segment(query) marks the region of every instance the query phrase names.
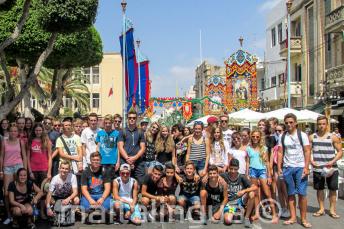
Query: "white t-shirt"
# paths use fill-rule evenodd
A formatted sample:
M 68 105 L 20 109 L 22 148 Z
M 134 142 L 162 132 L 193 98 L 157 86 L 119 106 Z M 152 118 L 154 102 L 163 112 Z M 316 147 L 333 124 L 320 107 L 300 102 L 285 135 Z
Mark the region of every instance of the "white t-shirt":
M 209 164 L 211 165 L 215 165 L 221 167 L 228 165 L 228 158 L 229 146 L 227 142 L 225 140 L 224 143 L 224 149 L 221 149 L 220 142 L 216 141 L 214 143 L 214 147 L 212 147 L 212 151 L 210 155 Z
M 52 178 L 52 179 L 49 186 L 49 190 L 52 194 L 52 196 L 60 198 L 66 198 L 72 194 L 73 190 L 77 188 L 77 179 L 75 175 L 71 173 L 70 172 L 67 176 L 66 180 L 64 181 L 61 179 L 60 174 L 58 174 Z
M 239 161 L 239 171 L 238 169 L 239 174 L 241 174 L 245 175 L 246 173 L 246 162 L 247 152 L 245 150 L 235 149 L 237 148 L 232 148 L 229 150 L 229 154 Z
M 301 144 L 297 135 L 297 134 L 296 130 L 295 133 L 291 136 L 288 131 L 286 133 L 284 141 L 285 148 L 284 151 L 283 163 L 283 167 L 301 167 L 301 168 L 305 166 L 305 161 L 303 149 Z M 306 133 L 302 132 L 301 131 L 302 143 L 303 141 L 303 146 L 307 146 L 310 145 L 309 140 L 309 139 Z M 279 141 L 278 145 L 282 148 L 282 134 L 279 139 Z
M 228 145 L 231 146 L 232 142 L 232 134 L 235 132 L 230 129 L 225 130 L 227 131 L 222 131 L 223 135 L 223 137 L 224 141 L 228 142 Z
M 86 157 L 84 157 L 83 162 L 84 167 L 87 167 L 87 164 L 90 164 L 90 154 L 96 151 L 97 148 L 96 141 L 97 132 L 101 129 L 97 128 L 96 130 L 92 130 L 89 126 L 82 131 L 81 138 L 81 143 L 86 145 Z

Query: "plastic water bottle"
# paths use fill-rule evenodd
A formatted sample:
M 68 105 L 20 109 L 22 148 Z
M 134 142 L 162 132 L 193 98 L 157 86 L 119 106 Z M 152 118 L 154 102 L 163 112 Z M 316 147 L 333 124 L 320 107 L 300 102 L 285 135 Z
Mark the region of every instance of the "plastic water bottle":
M 39 215 L 39 210 L 36 205 L 33 205 L 33 217 L 35 222 L 38 217 Z

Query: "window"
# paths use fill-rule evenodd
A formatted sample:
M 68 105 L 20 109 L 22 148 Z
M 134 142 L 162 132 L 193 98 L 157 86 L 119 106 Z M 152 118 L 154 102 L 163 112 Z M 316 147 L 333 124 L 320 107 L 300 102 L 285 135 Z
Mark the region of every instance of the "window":
M 263 77 L 261 80 L 261 90 L 265 90 L 265 80 Z
M 85 79 L 84 83 L 89 83 L 90 81 L 90 68 L 85 68 L 84 67 L 83 72 Z
M 37 107 L 36 108 L 37 104 L 37 99 L 33 96 L 31 96 L 31 107 L 36 109 Z
M 284 76 L 285 78 L 284 73 L 280 74 L 279 73 L 278 79 L 279 77 L 279 85 L 284 84 L 284 79 L 285 81 Z
M 64 107 L 66 108 L 70 108 L 71 110 L 72 106 L 72 98 L 68 96 L 67 95 L 64 99 Z
M 282 41 L 282 24 L 281 22 L 278 26 L 278 42 L 281 43 Z
M 273 76 L 271 79 L 271 87 L 275 87 L 277 83 L 277 80 L 276 76 Z
M 276 30 L 274 27 L 271 31 L 272 46 L 273 48 L 276 44 Z
M 296 37 L 300 37 L 301 35 L 301 20 L 299 19 L 297 20 L 294 22 L 293 22 L 295 30 L 295 35 Z
M 99 84 L 99 66 L 95 66 L 93 67 L 92 68 L 92 84 Z
M 92 93 L 92 107 L 95 108 L 99 108 L 100 100 L 99 93 Z
M 301 64 L 295 64 L 295 81 L 297 82 L 301 82 L 302 80 L 302 76 L 301 78 L 302 71 Z

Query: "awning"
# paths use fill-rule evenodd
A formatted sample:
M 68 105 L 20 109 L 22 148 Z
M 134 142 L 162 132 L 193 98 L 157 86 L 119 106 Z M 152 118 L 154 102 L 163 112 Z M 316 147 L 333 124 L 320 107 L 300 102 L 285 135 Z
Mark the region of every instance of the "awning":
M 333 109 L 332 107 L 331 112 L 331 116 L 342 116 L 344 112 L 344 108 Z
M 313 105 L 313 106 L 308 109 L 312 111 L 313 111 L 317 113 L 324 114 L 325 106 L 326 106 L 323 102 L 319 102 Z

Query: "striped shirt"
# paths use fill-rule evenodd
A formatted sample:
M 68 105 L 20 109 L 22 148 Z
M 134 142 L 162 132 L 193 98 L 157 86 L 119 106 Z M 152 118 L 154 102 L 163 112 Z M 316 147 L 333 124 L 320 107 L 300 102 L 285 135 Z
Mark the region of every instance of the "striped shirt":
M 332 133 L 328 133 L 322 138 L 320 138 L 315 132 L 313 135 L 312 149 L 313 147 L 313 160 L 317 165 L 318 163 L 319 167 L 314 168 L 314 171 L 319 172 L 321 172 L 323 167 L 329 162 L 334 159 L 336 155 L 336 151 L 333 145 L 332 137 Z M 337 163 L 333 164 L 333 168 L 337 169 Z
M 201 161 L 206 159 L 206 148 L 205 139 L 203 136 L 203 140 L 201 144 L 197 144 L 195 143 L 193 137 L 192 139 L 190 155 L 189 160 L 196 161 Z

